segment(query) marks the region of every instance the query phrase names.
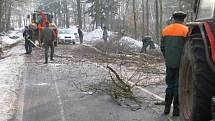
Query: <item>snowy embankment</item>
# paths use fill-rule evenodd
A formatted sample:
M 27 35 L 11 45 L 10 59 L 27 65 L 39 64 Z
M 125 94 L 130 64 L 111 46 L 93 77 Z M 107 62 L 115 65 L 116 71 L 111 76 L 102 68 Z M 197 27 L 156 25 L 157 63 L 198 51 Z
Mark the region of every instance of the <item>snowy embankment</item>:
M 101 27 L 98 27 L 98 29 L 96 29 L 90 32 L 86 32 L 84 35 L 84 39 L 85 43 L 92 43 L 90 44 L 94 43 L 94 44 L 98 42 L 102 42 L 103 41 L 102 36 L 103 38 L 103 31 Z M 112 34 L 112 32 L 108 31 L 108 36 L 111 36 Z
M 122 37 L 119 41 L 119 42 L 121 45 L 125 45 L 129 47 L 131 49 L 135 50 L 136 51 L 140 51 L 143 45 L 142 41 L 139 41 L 127 36 Z M 159 45 L 154 43 L 155 49 L 157 51 L 159 51 L 160 47 Z M 147 48 L 147 51 L 150 51 L 151 50 L 149 45 Z
M 17 103 L 18 95 L 20 87 L 21 80 L 20 78 L 22 74 L 21 74 L 24 62 L 24 57 L 19 55 L 24 52 L 23 47 L 21 46 L 15 46 L 8 52 L 8 56 L 9 54 L 10 56 L 4 59 L 0 60 L 0 97 L 1 95 L 0 102 L 0 121 L 5 121 L 11 119 L 11 118 L 16 110 L 16 108 L 14 107 Z
M 120 45 L 123 46 L 124 45 L 130 48 L 131 49 L 135 50 L 136 51 L 140 51 L 142 47 L 142 42 L 140 41 L 138 41 L 134 39 L 127 36 L 123 37 L 119 40 Z
M 1 38 L 0 36 L 0 40 L 1 42 L 3 47 L 7 47 L 15 44 L 21 41 L 22 39 L 23 41 L 23 37 L 16 38 L 14 39 L 9 38 L 11 37 L 6 36 L 2 36 Z
M 9 50 L 5 56 L 8 58 L 0 59 L 0 97 L 1 95 L 0 102 L 0 121 L 5 121 L 10 119 L 13 115 L 15 110 L 16 110 L 14 106 L 15 105 L 17 100 L 19 87 L 20 83 L 21 69 L 24 61 L 22 56 L 19 56 L 23 48 L 19 46 L 15 46 Z M 16 44 L 22 40 L 23 40 L 22 33 L 20 32 L 15 31 L 11 31 L 7 33 L 2 33 L 2 35 L 0 37 L 0 45 L 2 48 L 9 47 L 10 47 Z
M 95 30 L 84 34 L 84 39 L 85 43 L 92 44 L 94 45 L 99 42 L 103 42 L 102 35 L 103 37 L 103 30 L 99 27 L 100 28 L 96 29 Z M 139 41 L 127 36 L 125 36 L 120 39 L 119 40 L 119 44 L 122 46 L 126 46 L 135 51 L 140 52 L 140 51 L 142 47 L 142 41 Z M 108 31 L 110 32 L 108 32 L 109 38 L 114 35 L 113 32 Z M 159 50 L 159 45 L 155 44 L 156 50 Z M 149 46 L 147 49 L 148 50 L 150 50 Z
M 21 41 L 22 40 L 23 40 L 22 34 L 22 30 L 16 30 L 12 31 L 8 31 L 7 33 L 3 32 L 1 34 L 0 39 L 0 43 L 3 48 L 6 47 L 12 46 L 13 45 Z

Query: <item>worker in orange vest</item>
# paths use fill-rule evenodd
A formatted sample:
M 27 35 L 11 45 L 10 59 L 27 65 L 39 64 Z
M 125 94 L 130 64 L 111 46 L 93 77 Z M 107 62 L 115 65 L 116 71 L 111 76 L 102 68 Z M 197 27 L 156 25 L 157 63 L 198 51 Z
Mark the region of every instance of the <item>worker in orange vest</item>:
M 183 49 L 184 46 L 186 41 L 186 38 L 188 34 L 188 28 L 187 26 L 183 24 L 186 17 L 186 15 L 185 13 L 181 11 L 178 11 L 173 13 L 173 19 L 174 19 L 173 23 L 164 28 L 162 32 L 161 46 L 161 50 L 165 59 L 166 69 L 166 84 L 167 84 L 165 100 L 165 106 L 164 113 L 165 115 L 169 114 L 171 107 L 172 101 L 173 103 L 173 116 L 179 116 L 179 107 L 178 90 L 179 70 L 180 62 Z

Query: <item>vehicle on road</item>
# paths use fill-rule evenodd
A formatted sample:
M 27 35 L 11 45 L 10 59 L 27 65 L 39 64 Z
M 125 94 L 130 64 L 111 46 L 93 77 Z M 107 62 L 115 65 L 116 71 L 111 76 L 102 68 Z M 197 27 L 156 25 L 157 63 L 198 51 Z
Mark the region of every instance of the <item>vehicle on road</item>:
M 214 103 L 213 98 L 215 95 L 215 0 L 195 0 L 195 6 L 194 11 L 196 15 L 195 22 L 188 23 L 190 30 L 190 34 L 185 46 L 182 58 L 180 70 L 179 84 L 180 104 L 180 121 L 209 121 L 214 119 Z
M 34 39 L 33 41 L 37 40 L 40 41 L 40 34 L 41 30 L 45 27 L 47 22 L 51 25 L 50 26 L 56 34 L 56 39 L 58 35 L 57 32 L 58 34 L 58 30 L 57 26 L 53 23 L 52 18 L 53 20 L 53 15 L 49 13 L 42 11 L 34 11 L 31 15 L 31 22 L 32 22 L 30 26 L 31 26 L 34 31 L 34 36 L 33 40 Z
M 59 44 L 76 44 L 74 43 L 78 42 L 77 33 L 76 33 L 70 29 L 59 29 L 58 36 L 58 40 Z
M 9 35 L 5 32 L 0 32 L 0 36 L 7 36 Z

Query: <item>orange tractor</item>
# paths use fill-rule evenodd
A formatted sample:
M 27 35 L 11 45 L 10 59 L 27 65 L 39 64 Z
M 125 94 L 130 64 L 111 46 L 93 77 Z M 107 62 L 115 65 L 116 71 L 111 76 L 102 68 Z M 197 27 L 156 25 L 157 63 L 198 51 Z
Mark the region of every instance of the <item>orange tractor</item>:
M 31 18 L 31 25 L 34 30 L 34 40 L 39 40 L 37 41 L 41 42 L 40 39 L 40 34 L 41 30 L 45 27 L 47 22 L 49 23 L 49 27 L 52 28 L 56 35 L 56 39 L 58 34 L 58 29 L 56 25 L 53 22 L 53 15 L 52 15 L 49 13 L 48 13 L 41 11 L 36 11 L 32 13 Z M 56 42 L 55 45 L 57 45 Z
M 214 107 L 215 85 L 215 0 L 196 0 L 195 5 L 194 12 L 196 13 L 196 17 L 195 22 L 188 23 L 190 30 L 190 34 L 186 43 L 182 57 L 180 71 L 179 84 L 180 106 L 180 121 L 209 121 L 214 119 Z

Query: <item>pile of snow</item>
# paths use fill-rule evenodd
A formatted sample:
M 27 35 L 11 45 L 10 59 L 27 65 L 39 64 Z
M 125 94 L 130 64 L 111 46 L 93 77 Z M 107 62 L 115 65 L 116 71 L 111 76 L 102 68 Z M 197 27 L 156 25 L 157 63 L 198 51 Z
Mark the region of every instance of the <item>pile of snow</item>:
M 136 51 L 140 51 L 142 47 L 143 43 L 142 45 L 142 41 L 139 41 L 127 36 L 122 37 L 119 41 L 120 45 L 125 45 L 129 47 L 131 49 L 135 50 Z M 155 43 L 154 42 L 155 47 L 156 48 L 154 49 L 159 51 L 160 48 L 159 45 L 158 45 Z M 149 51 L 151 50 L 149 45 L 146 50 Z
M 19 38 L 13 39 L 12 39 L 8 36 L 0 36 L 0 44 L 1 42 L 3 47 L 4 47 L 12 45 L 17 43 L 22 40 L 23 40 L 23 37 L 21 36 L 17 37 Z
M 93 31 L 86 33 L 85 32 L 84 39 L 84 40 L 89 42 L 90 41 L 95 41 L 101 39 L 102 39 L 103 33 L 103 31 L 100 26 L 98 29 L 96 29 Z
M 137 50 L 137 51 L 141 50 L 142 46 L 142 42 L 140 41 L 138 41 L 134 39 L 127 36 L 122 37 L 119 41 L 120 45 L 125 45 L 132 49 Z
M 19 31 L 8 31 L 7 34 L 7 36 L 13 39 L 16 39 L 18 38 L 23 34 Z
M 103 35 L 103 31 L 101 27 L 98 27 L 98 29 L 95 29 L 95 30 L 84 34 L 84 42 L 88 43 L 95 44 L 98 42 L 103 42 L 103 38 L 102 40 Z M 136 51 L 140 51 L 142 48 L 142 41 L 139 41 L 127 36 L 122 37 L 119 41 L 120 45 L 124 46 L 122 45 L 124 45 Z M 108 34 L 109 38 L 114 35 L 114 32 L 108 31 Z M 157 50 L 159 50 L 159 45 L 155 44 L 156 51 Z M 147 50 L 150 50 L 150 48 L 148 45 Z
M 4 59 L 0 60 L 0 73 L 1 71 L 0 78 L 0 96 L 1 94 L 0 103 L 0 121 L 6 121 L 11 118 L 16 110 L 13 109 L 15 109 L 14 104 L 17 104 L 17 102 L 16 102 L 18 94 L 19 86 L 21 82 L 20 78 L 22 70 L 23 70 L 24 58 L 23 56 L 18 56 L 25 50 L 23 50 L 24 48 L 20 46 L 17 46 L 13 48 L 8 52 L 8 55 L 12 55 L 11 56 Z
M 98 27 L 98 29 L 95 29 L 95 30 L 84 34 L 84 40 L 87 42 L 95 42 L 104 41 L 102 40 L 103 36 L 103 31 L 101 27 Z M 108 31 L 108 36 L 110 37 L 112 34 L 112 32 Z

